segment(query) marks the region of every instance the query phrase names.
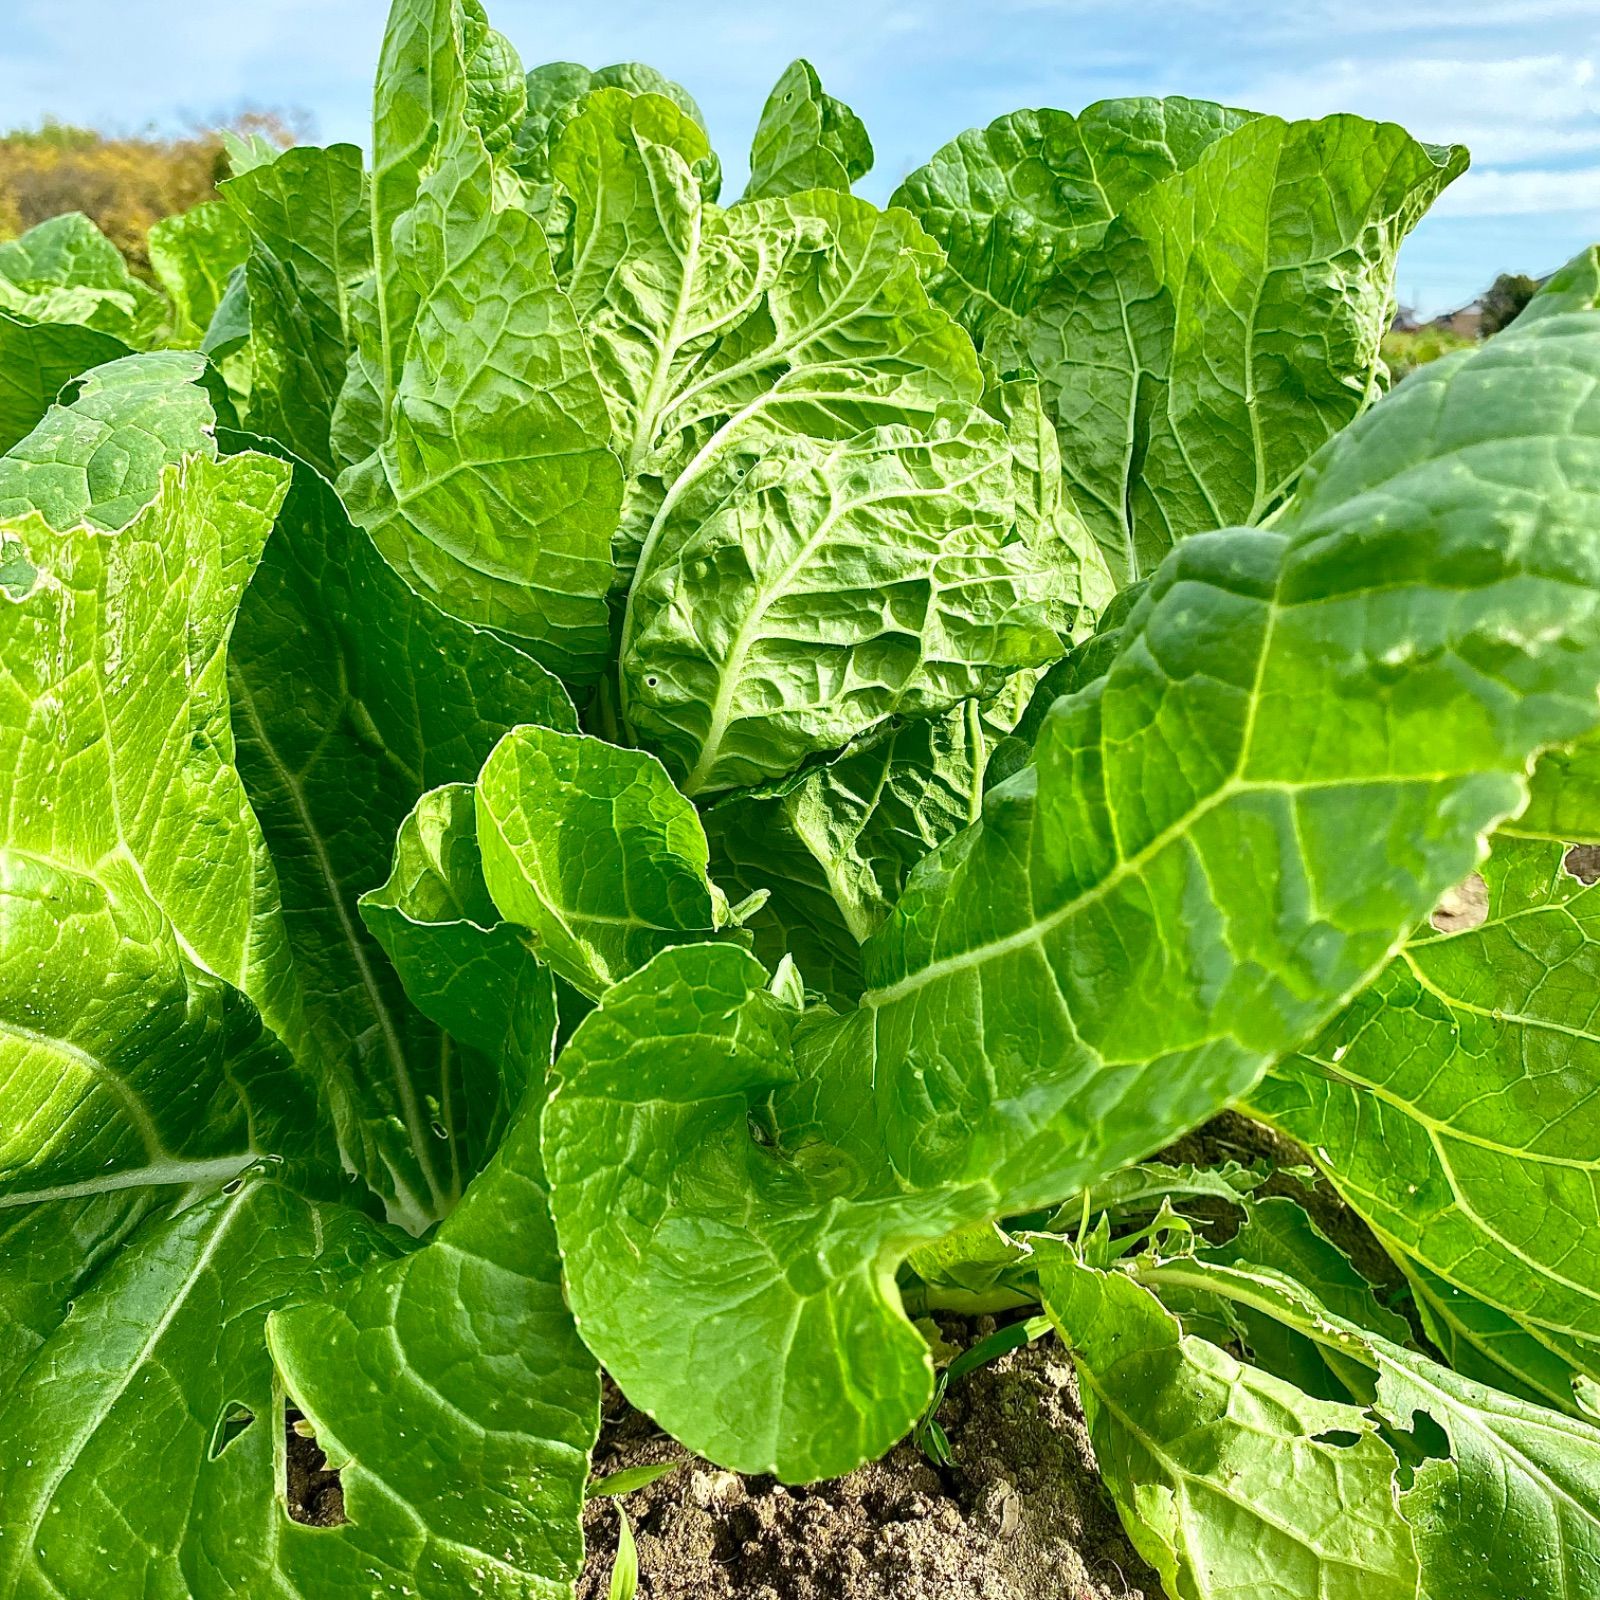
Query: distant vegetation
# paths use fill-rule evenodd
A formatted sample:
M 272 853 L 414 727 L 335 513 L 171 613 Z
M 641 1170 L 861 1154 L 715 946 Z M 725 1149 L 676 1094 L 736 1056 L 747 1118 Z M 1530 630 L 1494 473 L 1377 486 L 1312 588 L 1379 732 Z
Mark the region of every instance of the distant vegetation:
M 228 174 L 221 132 L 206 130 L 182 136 L 111 136 L 88 129 L 48 121 L 43 127 L 0 134 L 0 240 L 16 237 L 37 223 L 66 212 L 85 212 L 120 249 L 135 272 L 148 278 L 151 270 L 146 238 L 153 223 L 215 198 L 217 182 Z M 243 135 L 257 134 L 281 148 L 296 143 L 304 118 L 251 109 L 230 119 L 228 128 Z

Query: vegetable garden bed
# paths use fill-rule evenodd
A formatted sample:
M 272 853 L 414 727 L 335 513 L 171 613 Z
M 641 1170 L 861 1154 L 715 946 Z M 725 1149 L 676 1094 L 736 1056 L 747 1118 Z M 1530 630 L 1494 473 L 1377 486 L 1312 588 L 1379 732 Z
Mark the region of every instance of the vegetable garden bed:
M 1504 333 L 1390 386 L 1379 355 L 1400 241 L 1467 157 L 1351 115 L 1297 123 L 1180 97 L 1016 113 L 952 139 L 878 208 L 850 192 L 872 163 L 866 129 L 797 61 L 769 99 L 735 200 L 689 93 L 644 65 L 523 67 L 474 0 L 395 0 L 377 73 L 371 152 L 234 142 L 224 194 L 151 239 L 160 288 L 137 281 L 83 217 L 61 217 L 0 248 L 0 1580 L 0 1600 L 627 1594 L 623 1507 L 638 1515 L 653 1598 L 1162 1593 L 1179 1600 L 1593 1600 L 1600 1591 L 1600 461 L 1600 249 L 1563 267 Z M 641 1489 L 627 1472 L 679 1452 L 697 1460 Z

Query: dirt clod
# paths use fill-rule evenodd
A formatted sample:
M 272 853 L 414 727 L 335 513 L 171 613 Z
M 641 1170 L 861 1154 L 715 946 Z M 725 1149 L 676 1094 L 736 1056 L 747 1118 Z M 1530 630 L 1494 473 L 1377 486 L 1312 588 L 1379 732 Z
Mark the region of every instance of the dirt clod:
M 1008 1355 L 955 1384 L 940 1411 L 954 1465 L 938 1470 L 908 1443 L 843 1479 L 786 1489 L 769 1478 L 743 1478 L 686 1458 L 683 1468 L 623 1498 L 640 1550 L 640 1600 L 1159 1600 L 1160 1586 L 1130 1545 L 1097 1475 L 1069 1360 L 1052 1336 Z M 607 1420 L 595 1461 L 600 1475 L 684 1455 L 680 1447 L 608 1388 Z M 615 1504 L 599 1498 L 585 1515 L 589 1553 L 578 1600 L 605 1600 L 618 1533 Z M 964 1343 L 993 1329 L 986 1319 L 974 1325 L 948 1323 L 945 1337 Z

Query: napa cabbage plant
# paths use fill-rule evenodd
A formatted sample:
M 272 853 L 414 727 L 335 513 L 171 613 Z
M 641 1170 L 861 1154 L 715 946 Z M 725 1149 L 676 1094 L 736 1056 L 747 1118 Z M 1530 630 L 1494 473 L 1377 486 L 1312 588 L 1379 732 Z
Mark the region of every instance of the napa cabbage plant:
M 1378 352 L 1400 240 L 1466 158 L 1353 116 L 1296 123 L 1185 99 L 1018 113 L 944 147 L 881 208 L 851 193 L 873 159 L 862 123 L 799 61 L 768 100 L 734 201 L 690 94 L 641 64 L 524 68 L 474 0 L 395 0 L 377 76 L 371 151 L 236 143 L 222 201 L 171 224 L 153 249 L 162 299 L 65 218 L 0 254 L 0 1238 L 0 1594 L 23 1597 L 570 1594 L 603 1369 L 685 1444 L 724 1465 L 801 1482 L 850 1470 L 926 1423 L 940 1387 L 916 1311 L 1038 1305 L 1073 1354 L 1106 1483 L 1171 1596 L 1581 1597 L 1600 1587 L 1600 1219 L 1594 1213 L 1600 916 L 1567 848 L 1600 835 L 1600 276 L 1593 251 L 1561 272 L 1508 333 L 1388 388 Z M 1227 1106 L 1310 1151 L 1384 1291 L 1262 1170 L 1147 1159 Z M 1436 928 L 1429 913 L 1476 871 L 1485 911 L 1475 927 Z M 338 1489 L 310 1506 L 294 1482 L 311 1440 Z

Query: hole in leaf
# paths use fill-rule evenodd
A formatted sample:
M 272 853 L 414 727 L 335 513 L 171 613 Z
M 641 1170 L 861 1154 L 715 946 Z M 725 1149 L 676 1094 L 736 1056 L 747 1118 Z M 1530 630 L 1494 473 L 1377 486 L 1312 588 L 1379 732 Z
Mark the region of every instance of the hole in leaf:
M 286 1470 L 285 1503 L 290 1518 L 300 1524 L 316 1527 L 336 1527 L 346 1523 L 341 1479 L 338 1471 L 328 1468 L 326 1457 L 300 1411 L 290 1405 L 284 1413 Z
M 1480 927 L 1488 918 L 1488 892 L 1486 883 L 1480 874 L 1474 872 L 1462 885 L 1446 893 L 1431 916 L 1430 921 L 1434 929 L 1442 933 L 1458 933 Z
M 1352 1448 L 1359 1443 L 1360 1435 L 1354 1431 L 1341 1429 L 1330 1429 L 1312 1436 L 1315 1442 L 1326 1444 L 1341 1448 Z
M 1564 859 L 1565 871 L 1587 885 L 1600 881 L 1600 845 L 1580 845 L 1569 848 Z
M 235 1402 L 225 1407 L 214 1428 L 208 1452 L 208 1459 L 215 1460 L 255 1421 L 254 1413 L 242 1404 Z

